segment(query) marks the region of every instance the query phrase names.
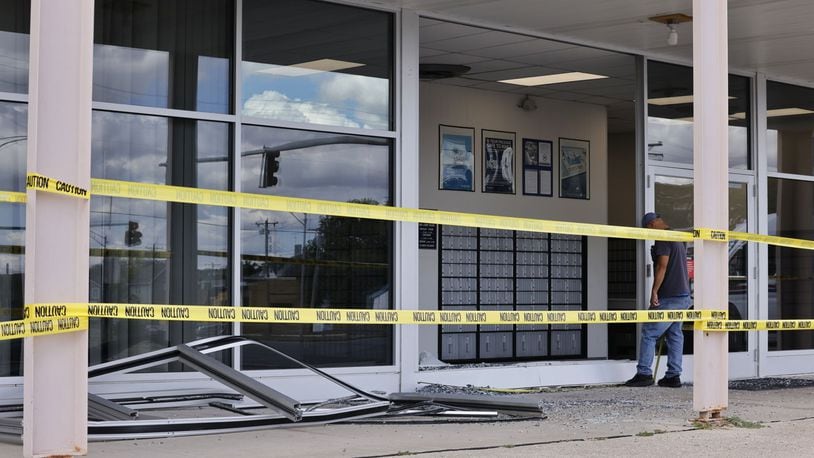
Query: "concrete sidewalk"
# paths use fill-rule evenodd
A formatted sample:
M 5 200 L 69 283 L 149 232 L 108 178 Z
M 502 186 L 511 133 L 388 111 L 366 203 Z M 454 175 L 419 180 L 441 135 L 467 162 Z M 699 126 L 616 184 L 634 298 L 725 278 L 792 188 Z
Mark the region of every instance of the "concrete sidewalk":
M 739 422 L 739 426 L 701 428 L 690 421 L 698 414 L 692 410 L 692 386 L 675 389 L 658 387 L 636 388 L 614 386 L 559 390 L 555 392 L 523 395 L 540 400 L 548 419 L 504 422 L 409 424 L 341 424 L 280 429 L 222 435 L 137 441 L 133 440 L 90 444 L 90 457 L 177 457 L 272 456 L 276 457 L 397 456 L 420 454 L 436 456 L 631 456 L 675 455 L 685 453 L 701 453 L 714 456 L 753 456 L 769 454 L 776 456 L 799 456 L 808 454 L 814 443 L 814 387 L 758 391 L 729 390 L 729 407 L 724 416 Z M 19 445 L 0 444 L 0 456 L 20 456 L 22 449 Z

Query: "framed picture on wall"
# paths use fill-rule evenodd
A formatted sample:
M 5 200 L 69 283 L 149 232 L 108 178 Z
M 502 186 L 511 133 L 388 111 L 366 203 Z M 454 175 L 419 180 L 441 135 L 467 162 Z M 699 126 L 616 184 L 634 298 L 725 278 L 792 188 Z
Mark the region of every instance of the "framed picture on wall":
M 439 125 L 439 189 L 475 192 L 474 171 L 475 166 L 474 151 L 474 128 Z
M 549 196 L 553 196 L 553 143 L 547 140 L 527 139 L 523 139 L 523 195 Z
M 590 145 L 589 141 L 565 138 L 559 138 L 559 179 L 560 185 L 559 196 L 563 198 L 590 199 Z
M 482 143 L 483 167 L 483 192 L 496 193 L 515 194 L 514 158 L 515 140 L 515 133 L 481 129 Z

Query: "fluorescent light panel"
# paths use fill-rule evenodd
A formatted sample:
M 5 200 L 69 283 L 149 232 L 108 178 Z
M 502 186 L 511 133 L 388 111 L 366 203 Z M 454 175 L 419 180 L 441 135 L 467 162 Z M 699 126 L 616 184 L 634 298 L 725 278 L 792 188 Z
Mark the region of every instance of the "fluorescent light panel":
M 258 72 L 280 76 L 301 76 L 325 72 L 330 72 L 363 66 L 366 64 L 330 59 L 321 59 L 317 60 L 294 64 L 287 66 L 275 66 Z
M 814 111 L 800 108 L 782 108 L 780 109 L 775 109 L 767 110 L 767 117 L 775 117 L 790 116 L 812 114 Z M 746 117 L 745 112 L 737 112 L 729 115 L 729 120 L 744 120 Z M 680 121 L 693 122 L 694 118 L 692 117 L 687 117 L 683 118 L 679 118 L 671 119 L 674 121 Z
M 569 72 L 567 73 L 554 74 L 505 80 L 501 80 L 498 82 L 523 86 L 537 86 L 589 80 L 609 78 L 607 76 L 581 72 Z
M 767 117 L 774 117 L 791 116 L 811 114 L 814 113 L 814 111 L 795 107 L 793 108 L 770 109 L 766 111 Z M 730 118 L 737 119 L 745 119 L 745 112 L 739 112 L 731 115 L 730 114 Z
M 669 105 L 688 104 L 693 103 L 693 95 L 688 95 L 682 96 L 667 97 L 648 99 L 648 104 L 663 106 Z M 733 99 L 736 97 L 729 96 L 728 99 Z

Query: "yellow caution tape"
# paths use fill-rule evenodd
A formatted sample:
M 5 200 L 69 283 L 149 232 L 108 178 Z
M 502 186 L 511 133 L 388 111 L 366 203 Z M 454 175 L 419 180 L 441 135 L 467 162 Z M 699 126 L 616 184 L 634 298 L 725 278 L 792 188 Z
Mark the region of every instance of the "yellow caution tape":
M 705 228 L 697 228 L 693 230 L 693 238 L 712 241 L 728 242 L 728 231 L 711 229 Z
M 89 200 L 90 196 L 87 189 L 69 183 L 44 176 L 36 173 L 28 173 L 26 183 L 27 188 L 53 193 Z
M 602 237 L 689 242 L 695 239 L 718 241 L 740 240 L 801 249 L 814 250 L 814 241 L 808 240 L 703 228 L 694 229 L 692 233 L 631 227 L 557 221 L 477 214 L 382 206 L 214 190 L 103 179 L 92 179 L 92 194 L 103 196 L 241 208 L 314 214 L 371 219 L 461 226 Z M 27 187 L 88 199 L 89 193 L 85 189 L 33 173 L 28 175 Z M 0 192 L 0 202 L 24 203 L 26 199 L 24 193 Z
M 179 321 L 220 322 L 356 324 L 410 324 L 433 325 L 493 325 L 498 324 L 539 325 L 615 323 L 671 322 L 676 321 L 725 320 L 727 316 L 726 311 L 700 310 L 641 310 L 619 311 L 451 311 L 290 308 L 258 307 L 202 306 L 109 303 L 71 303 L 67 304 L 31 304 L 26 306 L 25 314 L 37 318 L 48 318 L 56 316 L 77 315 L 99 318 L 114 318 Z
M 152 184 L 92 179 L 92 193 L 97 195 L 205 205 L 222 206 L 273 211 L 293 212 L 357 218 L 463 226 L 564 234 L 622 238 L 674 241 L 692 241 L 692 234 L 684 232 L 582 223 L 563 222 L 525 218 L 406 208 L 265 195 Z
M 730 239 L 751 242 L 764 243 L 772 245 L 793 248 L 805 249 L 810 250 L 814 250 L 814 240 L 796 239 L 784 237 L 738 232 L 729 232 Z
M 0 191 L 0 202 L 5 203 L 26 203 L 26 197 L 25 193 L 14 192 Z
M 782 331 L 805 330 L 814 330 L 814 320 L 709 320 L 695 322 L 695 329 L 705 331 L 720 331 L 724 332 L 735 331 L 752 331 L 763 330 Z
M 389 325 L 398 324 L 436 325 L 567 325 L 692 321 L 696 330 L 721 332 L 775 330 L 773 331 L 814 330 L 814 320 L 728 320 L 726 310 L 636 310 L 614 311 L 433 311 L 411 310 L 342 309 L 165 305 L 110 303 L 43 303 L 26 305 L 23 320 L 0 322 L 0 340 L 58 333 L 87 329 L 87 318 L 95 318 L 211 322 L 223 322 L 325 324 L 351 324 Z
M 21 320 L 0 322 L 0 340 L 4 340 L 55 334 L 64 333 L 87 329 L 88 327 L 88 318 L 84 316 L 72 315 L 74 316 L 63 316 L 30 320 Z

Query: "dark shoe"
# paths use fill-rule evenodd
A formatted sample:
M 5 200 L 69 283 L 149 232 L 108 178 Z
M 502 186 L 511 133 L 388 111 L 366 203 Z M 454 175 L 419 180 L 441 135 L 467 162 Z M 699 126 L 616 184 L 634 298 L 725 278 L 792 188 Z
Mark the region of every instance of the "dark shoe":
M 654 384 L 654 380 L 652 376 L 642 375 L 644 374 L 637 373 L 634 377 L 624 383 L 625 386 L 634 387 L 643 387 L 650 386 Z
M 683 385 L 680 379 L 680 376 L 667 377 L 666 376 L 658 381 L 658 386 L 675 388 L 679 388 Z

